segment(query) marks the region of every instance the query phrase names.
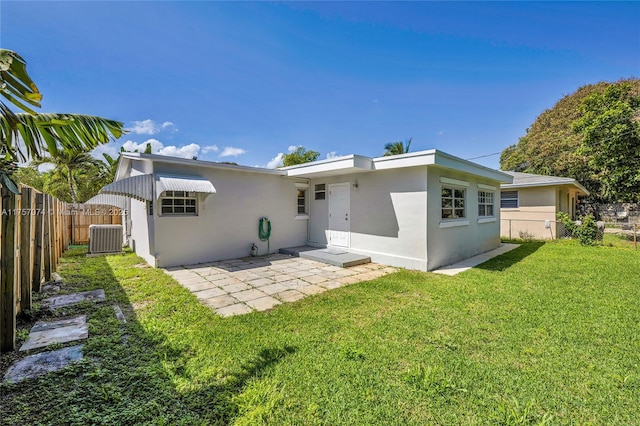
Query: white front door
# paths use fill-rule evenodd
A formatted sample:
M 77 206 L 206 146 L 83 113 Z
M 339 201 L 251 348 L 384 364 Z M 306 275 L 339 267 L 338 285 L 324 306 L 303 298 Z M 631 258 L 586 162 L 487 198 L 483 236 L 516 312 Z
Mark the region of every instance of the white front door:
M 329 185 L 329 246 L 349 247 L 350 243 L 350 183 L 337 184 Z

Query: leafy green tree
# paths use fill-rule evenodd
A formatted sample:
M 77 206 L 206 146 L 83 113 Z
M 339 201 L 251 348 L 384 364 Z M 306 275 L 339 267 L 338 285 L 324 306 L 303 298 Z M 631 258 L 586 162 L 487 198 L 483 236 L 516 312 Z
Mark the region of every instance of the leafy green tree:
M 604 92 L 595 92 L 584 99 L 580 107 L 581 117 L 573 122 L 573 129 L 582 136 L 582 147 L 579 151 L 589 158 L 589 163 L 601 185 L 601 193 L 604 198 L 621 202 L 640 202 L 640 93 L 634 91 L 629 83 L 608 86 Z
M 37 168 L 33 167 L 19 167 L 13 175 L 13 179 L 17 182 L 34 188 L 42 192 L 45 185 L 45 177 L 43 173 L 39 172 Z
M 288 154 L 283 154 L 283 166 L 291 166 L 316 161 L 320 154 L 321 153 L 311 150 L 306 150 L 303 146 L 298 146 L 295 151 Z
M 413 138 L 409 138 L 406 142 L 398 141 L 385 144 L 384 148 L 385 150 L 384 156 L 388 156 L 404 154 L 409 152 L 410 146 Z
M 15 192 L 18 190 L 10 177 L 17 161 L 25 161 L 42 157 L 48 152 L 52 157 L 65 150 L 80 151 L 88 151 L 100 144 L 107 143 L 114 138 L 119 138 L 123 133 L 123 123 L 99 117 L 77 114 L 37 113 L 31 107 L 39 108 L 42 97 L 36 85 L 26 71 L 26 61 L 15 52 L 0 48 L 0 95 L 24 112 L 15 114 L 6 104 L 0 101 L 0 154 L 4 161 L 0 166 L 0 184 Z
M 77 203 L 86 199 L 79 199 L 78 182 L 82 182 L 84 188 L 92 186 L 89 183 L 97 181 L 105 184 L 109 176 L 108 171 L 104 163 L 94 158 L 88 152 L 80 152 L 69 150 L 59 151 L 54 155 L 39 158 L 31 162 L 32 167 L 37 167 L 44 164 L 50 164 L 54 166 L 51 182 L 59 184 L 54 191 L 47 191 L 66 201 Z M 62 191 L 58 188 L 60 181 L 66 181 L 66 191 Z M 89 197 L 95 195 L 90 193 Z
M 106 153 L 103 153 L 104 162 L 106 163 L 106 167 L 107 173 L 109 177 L 109 183 L 113 182 L 116 174 L 119 163 L 121 153 L 115 158 Z
M 608 88 L 629 85 L 629 95 L 640 93 L 640 79 L 633 78 L 613 83 L 602 82 L 581 87 L 573 93 L 562 98 L 553 107 L 542 112 L 517 143 L 506 148 L 501 154 L 500 169 L 550 175 L 571 177 L 582 183 L 591 193 L 591 202 L 614 201 L 611 191 L 603 191 L 603 173 L 592 160 L 593 152 L 583 147 L 584 133 L 573 124 L 582 119 L 590 108 L 594 107 L 593 101 L 586 101 L 592 94 L 603 94 Z M 601 120 L 602 125 L 611 125 L 613 121 L 606 124 Z M 638 114 L 638 108 L 630 106 Z

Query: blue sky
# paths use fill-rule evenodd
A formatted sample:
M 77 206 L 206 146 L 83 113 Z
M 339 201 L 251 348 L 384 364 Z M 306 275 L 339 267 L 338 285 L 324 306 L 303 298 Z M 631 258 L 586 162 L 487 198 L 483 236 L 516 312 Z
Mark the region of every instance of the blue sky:
M 0 47 L 16 51 L 28 61 L 28 70 L 44 95 L 42 111 L 92 114 L 123 121 L 130 133 L 98 151 L 114 153 L 123 145 L 130 150 L 150 141 L 157 153 L 249 165 L 274 167 L 281 154 L 298 145 L 321 152 L 321 158 L 354 153 L 369 156 L 382 155 L 384 143 L 413 138 L 412 151 L 436 148 L 466 159 L 499 152 L 522 137 L 538 115 L 584 84 L 640 76 L 640 2 L 408 2 L 235 3 L 148 1 L 20 2 L 0 1 Z M 497 169 L 499 154 L 473 161 Z

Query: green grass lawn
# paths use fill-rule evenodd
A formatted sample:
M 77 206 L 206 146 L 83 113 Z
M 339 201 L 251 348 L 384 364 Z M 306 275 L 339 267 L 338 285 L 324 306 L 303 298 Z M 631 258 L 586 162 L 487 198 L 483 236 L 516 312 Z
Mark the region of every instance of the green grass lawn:
M 272 311 L 222 319 L 160 270 L 141 267 L 141 259 L 133 255 L 86 258 L 82 247 L 70 250 L 62 260 L 61 275 L 70 283 L 65 292 L 105 288 L 110 304 L 75 308 L 65 313 L 87 312 L 91 328 L 83 363 L 37 380 L 0 387 L 0 423 L 10 425 L 63 424 L 153 425 L 266 424 L 280 425 L 451 424 L 640 424 L 640 254 L 627 242 L 609 238 L 605 246 L 583 247 L 573 242 L 525 243 L 518 249 L 455 277 L 403 271 L 372 281 L 341 288 L 291 304 L 282 304 Z M 124 326 L 116 320 L 111 305 L 118 302 L 129 320 Z M 14 355 L 3 355 L 2 374 Z

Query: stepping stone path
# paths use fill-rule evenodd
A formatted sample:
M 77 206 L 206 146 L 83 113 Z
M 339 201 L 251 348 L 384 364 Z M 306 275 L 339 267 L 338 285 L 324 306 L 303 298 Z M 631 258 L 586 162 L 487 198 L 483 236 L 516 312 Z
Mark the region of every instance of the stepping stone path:
M 26 357 L 9 368 L 4 378 L 5 381 L 15 383 L 19 382 L 23 380 L 37 377 L 53 371 L 57 371 L 67 366 L 69 363 L 81 360 L 83 357 L 82 349 L 84 345 L 77 345 L 53 351 L 44 352 Z
M 4 377 L 4 381 L 16 383 L 23 380 L 40 376 L 50 372 L 57 371 L 65 367 L 70 363 L 83 359 L 82 345 L 76 345 L 53 351 L 43 352 L 25 357 L 10 367 Z M 38 321 L 31 330 L 29 336 L 20 349 L 21 352 L 45 347 L 50 345 L 70 342 L 88 338 L 88 328 L 85 314 L 71 318 L 66 318 L 54 321 Z M 44 300 L 42 304 L 54 310 L 63 307 L 75 305 L 79 303 L 89 301 L 94 303 L 106 300 L 105 293 L 103 289 L 50 297 Z M 119 306 L 115 305 L 114 310 L 117 317 L 121 322 L 126 322 Z M 55 276 L 55 284 L 49 284 L 56 287 L 63 284 L 61 277 Z
M 116 317 L 122 324 L 126 323 L 126 319 L 119 305 L 115 304 L 113 307 Z
M 97 302 L 106 300 L 104 289 L 99 289 L 97 290 L 87 291 L 83 292 L 50 297 L 44 300 L 42 304 L 52 309 L 56 309 L 77 304 L 84 301 L 90 301 Z
M 86 321 L 86 315 L 82 315 L 77 317 L 50 322 L 37 322 L 31 330 L 28 338 L 19 351 L 25 351 L 48 346 L 55 343 L 64 343 L 77 340 L 86 339 L 88 336 L 88 329 Z

